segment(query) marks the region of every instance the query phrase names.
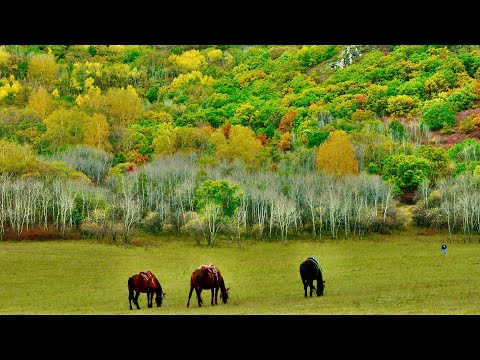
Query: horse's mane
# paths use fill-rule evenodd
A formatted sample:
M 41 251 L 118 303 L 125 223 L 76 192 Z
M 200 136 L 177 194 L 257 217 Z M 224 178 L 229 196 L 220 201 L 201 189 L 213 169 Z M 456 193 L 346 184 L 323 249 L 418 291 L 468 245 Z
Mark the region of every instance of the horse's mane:
M 322 272 L 321 266 L 320 265 L 318 261 L 315 256 L 311 256 L 306 259 L 307 261 L 309 260 L 315 263 L 316 266 L 318 271 Z
M 156 290 L 157 292 L 161 292 L 163 291 L 160 283 L 158 279 L 157 278 L 156 276 L 154 279 L 154 280 L 157 286 L 156 285 Z

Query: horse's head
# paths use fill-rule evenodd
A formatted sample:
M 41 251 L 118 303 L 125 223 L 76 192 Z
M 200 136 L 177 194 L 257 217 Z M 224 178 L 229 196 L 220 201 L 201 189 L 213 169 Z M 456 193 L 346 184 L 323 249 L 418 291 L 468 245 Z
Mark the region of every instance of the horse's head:
M 229 288 L 225 288 L 225 290 L 222 290 L 221 293 L 221 299 L 222 303 L 225 303 L 226 304 L 228 300 L 229 296 Z
M 164 298 L 166 294 L 166 293 L 160 291 L 156 293 L 155 302 L 156 300 L 157 307 L 161 307 L 163 303 Z
M 325 280 L 322 280 L 322 282 L 321 280 L 317 286 L 318 288 L 317 290 L 319 295 L 323 295 L 325 288 Z

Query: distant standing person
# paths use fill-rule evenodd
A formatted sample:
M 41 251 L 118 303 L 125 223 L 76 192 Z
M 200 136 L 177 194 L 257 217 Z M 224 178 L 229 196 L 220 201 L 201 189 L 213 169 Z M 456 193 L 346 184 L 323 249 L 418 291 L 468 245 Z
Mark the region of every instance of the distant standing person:
M 441 246 L 442 252 L 444 254 L 448 253 L 447 252 L 447 246 L 445 242 L 443 242 Z

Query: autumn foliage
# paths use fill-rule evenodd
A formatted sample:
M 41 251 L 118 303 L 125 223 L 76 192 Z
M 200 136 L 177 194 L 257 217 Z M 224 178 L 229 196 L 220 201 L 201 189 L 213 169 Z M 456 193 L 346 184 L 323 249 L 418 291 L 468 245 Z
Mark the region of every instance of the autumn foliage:
M 295 110 L 291 109 L 290 108 L 287 112 L 281 119 L 278 131 L 279 131 L 280 134 L 283 134 L 292 130 L 293 126 L 293 122 L 297 114 Z
M 345 131 L 338 130 L 330 133 L 327 139 L 318 149 L 316 153 L 316 167 L 319 171 L 323 171 L 338 176 L 355 175 L 359 175 L 358 162 L 355 156 L 355 151 Z

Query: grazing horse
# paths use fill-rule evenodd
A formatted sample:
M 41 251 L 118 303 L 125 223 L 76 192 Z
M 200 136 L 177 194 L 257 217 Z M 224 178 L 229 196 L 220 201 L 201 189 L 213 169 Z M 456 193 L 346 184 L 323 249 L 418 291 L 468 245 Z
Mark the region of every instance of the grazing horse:
M 147 304 L 148 308 L 153 308 L 153 294 L 156 294 L 155 300 L 157 305 L 157 307 L 161 307 L 164 299 L 165 295 L 159 282 L 155 275 L 150 271 L 145 272 L 141 272 L 132 276 L 128 279 L 128 283 L 129 299 L 130 310 L 133 310 L 132 305 L 132 301 L 136 305 L 137 309 L 141 309 L 138 303 L 138 300 L 140 293 L 146 293 L 147 297 Z M 133 295 L 135 290 L 135 296 Z
M 229 296 L 228 292 L 229 288 L 226 288 L 224 280 L 219 270 L 211 264 L 207 265 L 202 265 L 197 269 L 192 272 L 190 283 L 190 288 L 187 305 L 189 307 L 191 297 L 194 289 L 195 289 L 199 308 L 203 303 L 201 296 L 202 289 L 211 289 L 211 305 L 217 305 L 218 291 L 220 288 L 222 302 L 226 304 L 228 300 Z
M 311 256 L 301 263 L 300 268 L 300 274 L 304 288 L 304 293 L 305 299 L 307 296 L 307 288 L 310 287 L 310 298 L 314 290 L 318 296 L 322 296 L 324 292 L 325 282 L 323 279 L 322 270 L 316 258 Z M 317 288 L 312 284 L 315 279 L 317 282 Z

